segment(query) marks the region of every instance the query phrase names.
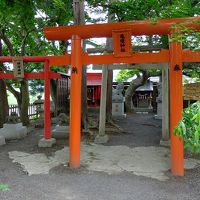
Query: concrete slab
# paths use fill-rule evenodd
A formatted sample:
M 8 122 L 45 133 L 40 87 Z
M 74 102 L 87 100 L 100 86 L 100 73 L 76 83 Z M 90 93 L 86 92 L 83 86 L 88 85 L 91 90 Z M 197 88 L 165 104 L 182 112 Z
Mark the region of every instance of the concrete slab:
M 46 148 L 51 147 L 56 143 L 56 139 L 55 138 L 47 139 L 43 138 L 39 140 L 38 147 L 42 148 Z
M 108 146 L 93 144 L 87 145 L 82 143 L 81 148 L 81 165 L 85 166 L 88 170 L 93 171 L 97 171 L 104 172 L 110 174 L 115 174 L 120 173 L 125 171 L 139 176 L 143 176 L 163 181 L 167 180 L 169 177 L 165 174 L 170 168 L 170 149 L 163 147 L 157 147 L 153 146 L 147 147 L 138 147 L 132 148 L 125 146 Z M 47 157 L 44 153 L 36 154 L 30 154 L 28 153 L 15 151 L 9 152 L 9 157 L 14 160 L 12 162 L 20 163 L 24 170 L 28 172 L 29 175 L 38 174 L 48 174 L 51 169 L 61 164 L 66 165 L 69 159 L 68 158 L 69 151 L 68 147 L 55 152 L 52 156 Z M 195 168 L 200 165 L 200 160 L 192 159 L 185 159 L 185 169 L 190 169 Z
M 0 146 L 5 145 L 6 144 L 5 139 L 3 136 L 0 136 Z
M 107 134 L 103 135 L 99 135 L 99 133 L 95 138 L 94 143 L 99 144 L 106 144 L 109 140 L 109 136 Z

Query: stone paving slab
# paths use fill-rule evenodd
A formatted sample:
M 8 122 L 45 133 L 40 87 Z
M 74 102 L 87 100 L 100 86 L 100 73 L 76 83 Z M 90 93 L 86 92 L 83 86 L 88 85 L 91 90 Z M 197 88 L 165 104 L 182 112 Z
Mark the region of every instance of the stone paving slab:
M 94 171 L 104 172 L 110 174 L 117 174 L 123 172 L 129 172 L 135 175 L 148 177 L 162 181 L 169 179 L 166 173 L 170 168 L 170 152 L 168 148 L 151 146 L 145 147 L 138 147 L 132 148 L 125 146 L 108 146 L 93 144 L 87 145 L 82 143 L 81 150 L 81 164 L 89 170 Z M 32 154 L 23 152 L 15 151 L 9 152 L 9 157 L 15 162 L 20 164 L 23 168 L 29 175 L 40 174 L 48 174 L 51 169 L 62 164 L 67 167 L 68 157 L 68 147 L 63 148 L 63 149 L 56 151 L 53 156 L 47 156 L 42 153 L 36 153 Z M 200 165 L 200 160 L 192 159 L 185 159 L 185 169 L 192 169 Z

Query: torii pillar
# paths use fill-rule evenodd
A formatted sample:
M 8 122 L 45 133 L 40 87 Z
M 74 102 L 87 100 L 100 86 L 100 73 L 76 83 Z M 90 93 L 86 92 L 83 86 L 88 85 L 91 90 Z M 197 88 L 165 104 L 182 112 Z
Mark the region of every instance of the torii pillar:
M 77 35 L 73 35 L 72 38 L 72 42 L 71 63 L 71 79 L 70 100 L 70 127 L 69 148 L 69 164 L 71 168 L 76 168 L 80 167 L 80 151 L 81 131 L 81 101 L 82 73 L 82 42 L 81 38 Z
M 174 134 L 174 129 L 178 124 L 182 117 L 183 104 L 182 79 L 182 46 L 181 42 L 177 41 L 174 41 L 170 43 L 170 68 L 169 72 L 170 86 L 170 128 L 171 150 L 171 166 L 172 174 L 175 175 L 180 176 L 184 176 L 184 144 L 183 139 L 182 139 Z

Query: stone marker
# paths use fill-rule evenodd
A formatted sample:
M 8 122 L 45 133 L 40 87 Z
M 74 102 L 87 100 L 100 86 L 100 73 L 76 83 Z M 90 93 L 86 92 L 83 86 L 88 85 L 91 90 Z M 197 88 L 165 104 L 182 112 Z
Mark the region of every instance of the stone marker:
M 112 96 L 112 116 L 120 117 L 124 117 L 125 116 L 124 113 L 124 98 L 122 94 L 124 87 L 123 83 L 121 83 L 117 85 L 116 89 L 113 89 Z

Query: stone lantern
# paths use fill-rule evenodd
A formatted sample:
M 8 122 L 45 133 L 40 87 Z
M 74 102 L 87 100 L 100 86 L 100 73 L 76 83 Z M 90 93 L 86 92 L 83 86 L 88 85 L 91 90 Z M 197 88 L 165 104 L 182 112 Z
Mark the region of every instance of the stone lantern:
M 42 98 L 42 96 L 40 95 L 36 97 L 39 98 L 35 101 L 32 103 L 36 106 L 36 110 L 37 116 L 39 116 L 40 119 L 43 119 L 44 117 L 44 100 L 40 98 Z

